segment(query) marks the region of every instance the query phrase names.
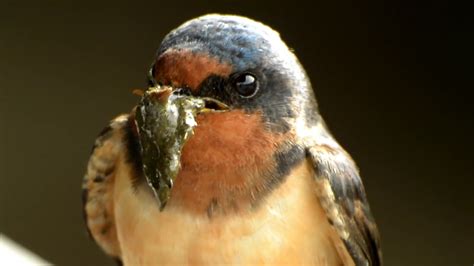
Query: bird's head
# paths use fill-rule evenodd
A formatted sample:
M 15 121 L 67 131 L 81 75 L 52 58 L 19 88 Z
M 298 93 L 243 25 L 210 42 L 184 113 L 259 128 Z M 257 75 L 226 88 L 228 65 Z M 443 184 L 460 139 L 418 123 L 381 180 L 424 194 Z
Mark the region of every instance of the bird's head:
M 194 198 L 194 202 L 202 200 L 203 206 L 232 204 L 223 200 L 224 196 L 219 190 L 229 193 L 240 193 L 246 189 L 261 191 L 278 181 L 275 176 L 285 171 L 284 166 L 293 158 L 285 158 L 285 163 L 278 162 L 281 156 L 301 157 L 301 148 L 297 148 L 299 131 L 308 124 L 312 124 L 319 119 L 316 102 L 311 86 L 304 70 L 296 57 L 281 39 L 278 33 L 263 24 L 243 17 L 223 15 L 206 15 L 185 23 L 167 35 L 162 42 L 149 72 L 150 89 L 142 100 L 137 121 L 140 133 L 145 174 L 155 189 L 164 186 L 168 188 L 163 196 L 162 203 L 175 194 L 176 201 L 185 205 L 191 189 L 204 191 L 211 196 Z M 163 158 L 164 152 L 158 147 L 145 148 L 145 142 L 171 142 L 165 127 L 157 121 L 170 120 L 170 111 L 184 107 L 181 117 L 182 133 L 178 140 L 175 133 L 171 133 L 179 147 L 169 151 L 168 157 L 177 158 L 178 166 L 173 191 L 173 177 L 166 177 L 168 182 L 151 182 L 148 170 L 170 165 L 169 161 L 163 161 L 161 166 L 155 162 L 157 158 Z M 155 102 L 162 109 L 163 113 L 153 116 L 145 107 L 154 109 Z M 206 173 L 206 180 L 195 176 Z M 196 121 L 186 120 L 186 113 Z
M 291 127 L 289 119 L 300 116 L 305 113 L 301 108 L 316 107 L 312 90 L 304 70 L 295 56 L 281 39 L 278 33 L 264 24 L 245 18 L 237 16 L 207 15 L 190 21 L 182 25 L 167 35 L 161 45 L 149 73 L 149 80 L 151 84 L 169 85 L 174 87 L 187 89 L 193 96 L 213 98 L 227 104 L 231 109 L 244 111 L 248 113 L 260 113 L 268 126 L 277 131 L 284 132 Z M 316 109 L 309 112 L 314 114 Z

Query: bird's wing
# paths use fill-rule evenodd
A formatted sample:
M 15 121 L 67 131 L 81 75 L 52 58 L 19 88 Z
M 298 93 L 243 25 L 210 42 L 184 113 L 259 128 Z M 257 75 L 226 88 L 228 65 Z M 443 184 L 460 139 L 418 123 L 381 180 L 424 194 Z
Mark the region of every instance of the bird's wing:
M 104 251 L 111 256 L 120 259 L 121 253 L 120 246 L 118 242 L 114 217 L 113 198 L 114 185 L 116 170 L 116 165 L 120 156 L 124 154 L 124 137 L 128 123 L 128 115 L 123 115 L 112 120 L 108 126 L 104 128 L 95 141 L 88 164 L 82 187 L 83 213 L 88 230 L 91 236 Z
M 331 144 L 314 144 L 307 148 L 307 153 L 315 172 L 315 178 L 317 185 L 317 192 L 320 203 L 324 210 L 329 222 L 335 230 L 338 236 L 342 241 L 347 252 L 357 266 L 362 265 L 382 265 L 382 256 L 380 248 L 379 234 L 375 223 L 370 211 L 365 191 L 357 167 L 349 155 L 333 141 Z

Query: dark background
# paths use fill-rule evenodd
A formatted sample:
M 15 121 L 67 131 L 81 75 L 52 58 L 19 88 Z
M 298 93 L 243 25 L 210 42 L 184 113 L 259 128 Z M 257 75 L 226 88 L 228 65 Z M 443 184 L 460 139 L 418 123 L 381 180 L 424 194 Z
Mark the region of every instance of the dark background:
M 96 134 L 117 114 L 129 111 L 138 99 L 131 94 L 132 89 L 144 88 L 146 72 L 156 49 L 166 33 L 188 19 L 211 12 L 236 13 L 259 20 L 278 30 L 303 63 L 314 85 L 322 113 L 337 139 L 351 153 L 361 169 L 371 206 L 381 232 L 386 265 L 473 265 L 474 259 L 473 142 L 472 99 L 468 91 L 472 89 L 472 66 L 469 73 L 472 28 L 467 24 L 472 17 L 467 8 L 446 3 L 396 3 L 381 2 L 370 4 L 363 2 L 315 1 L 311 5 L 289 1 L 285 3 L 266 2 L 218 1 L 201 4 L 159 0 L 147 2 L 76 4 L 54 1 L 2 2 L 0 6 L 0 157 L 0 192 L 1 198 L 0 231 L 46 259 L 58 265 L 113 265 L 87 237 L 81 216 L 80 187 L 88 156 Z

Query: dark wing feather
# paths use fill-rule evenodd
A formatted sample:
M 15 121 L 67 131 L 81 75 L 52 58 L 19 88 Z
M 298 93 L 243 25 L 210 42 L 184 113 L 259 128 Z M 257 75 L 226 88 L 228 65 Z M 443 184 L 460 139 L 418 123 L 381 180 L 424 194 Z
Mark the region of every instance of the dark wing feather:
M 118 259 L 121 255 L 120 247 L 118 242 L 114 219 L 113 200 L 113 192 L 116 164 L 120 155 L 124 153 L 124 136 L 128 122 L 128 116 L 122 115 L 111 121 L 109 125 L 100 133 L 95 142 L 87 167 L 82 186 L 83 192 L 83 210 L 84 216 L 89 233 L 101 248 L 109 255 Z
M 382 259 L 380 247 L 379 234 L 374 220 L 371 214 L 365 191 L 356 166 L 351 157 L 334 141 L 330 141 L 333 143 L 315 144 L 308 148 L 307 152 L 316 174 L 317 191 L 320 202 L 325 211 L 330 224 L 332 225 L 339 236 L 356 265 L 372 265 L 377 266 L 382 264 Z

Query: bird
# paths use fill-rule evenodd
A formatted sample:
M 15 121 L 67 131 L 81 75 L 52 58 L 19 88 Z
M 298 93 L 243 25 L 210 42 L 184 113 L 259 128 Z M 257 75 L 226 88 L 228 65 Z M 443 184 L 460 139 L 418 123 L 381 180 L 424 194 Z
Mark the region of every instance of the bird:
M 295 54 L 280 37 L 279 33 L 263 23 L 237 15 L 208 14 L 189 20 L 166 35 L 157 51 L 147 75 L 147 88 L 140 92 L 141 100 L 129 113 L 120 115 L 111 121 L 96 138 L 82 184 L 83 213 L 89 234 L 105 253 L 125 265 L 382 265 L 380 237 L 357 166 L 351 157 L 333 137 L 320 114 L 314 91 L 308 76 Z

